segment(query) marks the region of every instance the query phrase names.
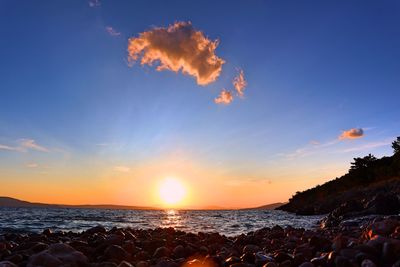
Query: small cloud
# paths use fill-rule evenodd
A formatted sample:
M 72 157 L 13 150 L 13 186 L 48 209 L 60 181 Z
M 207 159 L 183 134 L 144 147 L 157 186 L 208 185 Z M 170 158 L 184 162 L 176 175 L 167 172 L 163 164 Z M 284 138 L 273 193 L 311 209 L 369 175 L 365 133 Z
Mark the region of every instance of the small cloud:
M 0 144 L 0 150 L 15 151 L 19 151 L 18 147 L 13 147 L 6 145 L 4 145 Z
M 310 144 L 315 145 L 320 145 L 321 143 L 320 142 L 315 140 L 311 140 L 310 143 Z
M 347 130 L 343 131 L 341 135 L 339 137 L 340 140 L 351 139 L 355 139 L 360 138 L 364 136 L 364 130 L 361 128 L 354 128 Z
M 36 163 L 29 163 L 25 165 L 27 168 L 36 168 L 40 166 Z
M 110 35 L 113 36 L 119 36 L 122 34 L 116 30 L 112 27 L 110 26 L 106 26 L 108 27 L 105 27 L 106 32 Z
M 244 90 L 246 87 L 247 86 L 247 82 L 244 77 L 244 74 L 243 70 L 239 70 L 239 71 L 238 75 L 234 78 L 233 83 L 233 85 L 237 93 L 240 97 L 243 97 L 244 95 Z
M 387 146 L 391 145 L 393 138 L 389 138 L 391 139 L 388 139 L 380 141 L 372 142 L 355 147 L 344 149 L 336 152 L 342 153 L 345 153 L 352 152 L 368 150 L 385 146 Z
M 222 104 L 226 105 L 230 104 L 233 100 L 233 96 L 231 92 L 224 89 L 223 89 L 218 97 L 214 99 L 214 102 L 217 104 Z
M 114 166 L 113 170 L 118 172 L 122 172 L 126 173 L 130 171 L 130 168 L 126 166 L 118 165 L 120 166 Z
M 93 7 L 97 7 L 101 6 L 101 4 L 100 0 L 89 0 L 88 2 L 89 6 L 95 8 Z
M 32 139 L 21 139 L 17 140 L 18 145 L 16 146 L 12 146 L 0 144 L 0 150 L 14 151 L 21 152 L 25 152 L 29 150 L 34 150 L 42 152 L 49 152 L 49 149 L 46 148 L 38 144 Z
M 32 139 L 21 139 L 20 138 L 19 143 L 20 148 L 25 149 L 23 150 L 29 149 L 38 151 L 43 152 L 48 152 L 50 151 L 46 148 L 38 144 Z
M 218 40 L 213 41 L 207 38 L 201 31 L 194 29 L 190 22 L 177 22 L 167 27 L 157 27 L 145 32 L 140 33 L 138 37 L 130 38 L 128 44 L 128 62 L 134 62 L 140 60 L 141 65 L 147 65 L 152 66 L 155 62 L 157 71 L 168 70 L 178 72 L 192 76 L 196 78 L 197 84 L 202 85 L 206 85 L 215 81 L 220 75 L 224 61 L 215 54 L 218 44 Z

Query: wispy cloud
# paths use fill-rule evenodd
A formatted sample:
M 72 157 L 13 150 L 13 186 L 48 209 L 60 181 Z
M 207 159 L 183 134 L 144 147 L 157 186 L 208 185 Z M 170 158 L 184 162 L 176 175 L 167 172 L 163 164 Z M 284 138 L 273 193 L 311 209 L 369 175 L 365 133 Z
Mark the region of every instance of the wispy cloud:
M 120 36 L 121 34 L 121 33 L 117 31 L 117 30 L 110 26 L 106 26 L 105 29 L 107 33 L 111 36 Z
M 36 163 L 29 163 L 25 165 L 27 168 L 36 168 L 40 166 Z
M 381 147 L 391 145 L 391 144 L 394 139 L 395 138 L 389 138 L 391 139 L 387 139 L 380 141 L 372 142 L 358 146 L 353 147 L 336 151 L 339 153 L 346 153 L 359 151 L 363 151 Z
M 209 39 L 200 31 L 195 29 L 190 22 L 177 22 L 167 27 L 157 27 L 145 32 L 140 33 L 138 37 L 130 38 L 128 45 L 128 62 L 134 62 L 139 60 L 142 65 L 152 65 L 156 63 L 158 71 L 168 70 L 185 74 L 195 77 L 198 85 L 206 85 L 215 81 L 219 76 L 225 61 L 215 54 L 218 44 L 218 40 L 213 41 Z
M 333 146 L 334 145 L 339 143 L 339 140 L 335 139 L 333 140 L 322 143 L 317 141 L 310 141 L 310 144 L 303 147 L 295 150 L 295 151 L 288 153 L 284 153 L 279 155 L 283 156 L 288 159 L 292 159 L 301 158 L 315 154 L 319 153 L 322 149 Z
M 113 169 L 114 171 L 127 173 L 128 172 L 130 171 L 130 168 L 126 166 L 118 165 L 119 166 L 114 166 Z
M 246 88 L 247 84 L 247 83 L 244 77 L 244 73 L 243 70 L 239 70 L 239 72 L 237 76 L 233 79 L 233 85 L 238 95 L 238 96 L 243 97 L 244 95 L 244 89 Z
M 49 150 L 43 146 L 40 145 L 35 142 L 35 140 L 31 139 L 19 139 L 20 147 L 24 149 L 29 149 L 38 151 L 43 152 L 49 152 Z
M 339 140 L 351 139 L 355 139 L 360 138 L 364 136 L 364 130 L 361 128 L 354 128 L 347 130 L 343 131 L 341 135 L 339 136 Z
M 4 145 L 0 144 L 0 150 L 14 151 L 18 151 L 18 147 L 13 147 L 6 145 Z
M 17 141 L 18 145 L 14 146 L 12 146 L 0 144 L 0 150 L 4 150 L 21 152 L 25 152 L 29 150 L 33 150 L 43 152 L 49 152 L 49 149 L 41 145 L 37 144 L 35 140 L 31 139 L 20 139 L 18 140 Z
M 101 6 L 101 4 L 100 0 L 89 0 L 88 2 L 89 6 L 95 8 L 93 7 L 97 7 Z
M 222 104 L 226 105 L 230 104 L 233 100 L 233 96 L 231 92 L 224 89 L 223 89 L 218 97 L 214 99 L 214 102 L 217 104 Z

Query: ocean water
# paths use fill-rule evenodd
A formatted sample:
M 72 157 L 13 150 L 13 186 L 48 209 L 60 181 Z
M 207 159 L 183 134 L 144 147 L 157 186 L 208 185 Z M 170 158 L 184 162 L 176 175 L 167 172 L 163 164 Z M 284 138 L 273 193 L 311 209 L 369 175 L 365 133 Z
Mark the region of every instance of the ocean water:
M 162 210 L 158 211 L 126 210 L 88 209 L 60 208 L 0 208 L 0 233 L 9 232 L 37 232 L 39 233 L 48 228 L 54 231 L 71 231 L 78 232 L 92 227 L 97 225 L 101 225 L 107 228 L 118 227 L 126 227 L 142 229 L 162 227 L 173 227 L 180 230 L 197 233 L 198 232 L 217 232 L 230 236 L 241 234 L 256 230 L 265 227 L 271 227 L 275 225 L 299 227 L 309 229 L 316 227 L 322 216 L 299 216 L 282 211 L 268 210 L 220 210 L 216 211 L 212 210 Z

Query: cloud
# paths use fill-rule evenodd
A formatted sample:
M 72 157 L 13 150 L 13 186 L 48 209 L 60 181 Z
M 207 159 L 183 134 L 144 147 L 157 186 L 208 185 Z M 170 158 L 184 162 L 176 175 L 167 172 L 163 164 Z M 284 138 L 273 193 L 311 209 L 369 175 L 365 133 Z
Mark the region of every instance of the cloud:
M 29 149 L 38 151 L 43 152 L 48 152 L 50 151 L 46 148 L 38 144 L 32 139 L 19 139 L 20 147 L 24 149 Z
M 25 167 L 30 168 L 36 168 L 40 166 L 36 163 L 29 163 L 25 165 L 27 166 Z
M 119 36 L 122 34 L 116 30 L 112 27 L 110 26 L 106 26 L 105 29 L 108 34 L 112 36 Z
M 218 97 L 214 99 L 214 102 L 217 104 L 222 104 L 226 105 L 230 104 L 233 100 L 233 96 L 231 92 L 224 89 L 223 89 Z
M 90 7 L 97 7 L 101 6 L 101 4 L 100 0 L 89 0 L 88 3 Z
M 218 40 L 211 41 L 201 31 L 194 29 L 190 22 L 177 22 L 167 27 L 156 27 L 151 30 L 140 33 L 138 37 L 129 39 L 128 46 L 128 61 L 131 63 L 140 60 L 141 65 L 152 65 L 156 63 L 156 70 L 160 71 L 164 70 L 168 70 L 185 74 L 195 77 L 198 85 L 206 85 L 215 81 L 219 76 L 225 61 L 217 56 L 215 52 L 218 45 Z
M 243 97 L 244 95 L 244 89 L 246 88 L 247 84 L 247 83 L 244 77 L 244 73 L 243 70 L 239 70 L 239 71 L 238 75 L 234 78 L 233 83 L 233 85 L 237 93 L 240 97 Z
M 114 166 L 113 170 L 119 172 L 123 172 L 125 173 L 130 171 L 130 168 L 126 166 L 118 165 L 120 166 Z
M 5 145 L 0 144 L 0 150 L 14 151 L 18 151 L 18 147 L 13 147 Z
M 355 139 L 360 138 L 364 136 L 364 132 L 362 128 L 354 128 L 347 130 L 343 131 L 341 135 L 339 137 L 340 140 L 351 139 Z
M 360 151 L 369 150 L 375 148 L 391 145 L 393 138 L 392 138 L 381 141 L 379 141 L 368 143 L 360 146 L 344 149 L 337 152 L 341 153 L 344 153 Z
M 38 144 L 32 139 L 20 139 L 18 140 L 17 141 L 18 145 L 16 146 L 12 146 L 0 144 L 0 150 L 14 151 L 21 152 L 25 152 L 29 150 L 34 150 L 42 152 L 49 152 L 49 149 L 45 148 L 45 147 Z

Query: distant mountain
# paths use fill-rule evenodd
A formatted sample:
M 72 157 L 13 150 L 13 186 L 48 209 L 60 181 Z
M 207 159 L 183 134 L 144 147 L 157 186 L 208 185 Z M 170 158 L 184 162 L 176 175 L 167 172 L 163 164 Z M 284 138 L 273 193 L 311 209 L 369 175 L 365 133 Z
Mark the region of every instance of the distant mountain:
M 25 201 L 14 198 L 8 197 L 0 197 L 0 207 L 24 207 L 31 208 L 29 207 L 50 208 L 71 208 L 94 209 L 109 209 L 132 210 L 161 210 L 161 208 L 142 206 L 115 205 L 110 204 L 88 205 L 82 204 L 84 205 L 76 205 L 54 204 L 38 203 Z M 258 207 L 239 209 L 242 210 L 271 210 L 281 206 L 286 203 L 274 203 Z M 238 210 L 233 208 L 228 208 L 217 206 L 205 206 L 207 207 L 191 208 L 187 208 L 187 210 Z
M 257 207 L 249 208 L 245 208 L 240 210 L 272 210 L 278 208 L 286 203 L 276 202 L 278 203 L 273 203 Z
M 99 205 L 73 205 L 53 204 L 37 203 L 20 200 L 14 198 L 8 197 L 0 197 L 0 207 L 26 207 L 55 208 L 82 208 L 105 209 L 112 209 L 135 210 L 157 210 L 157 208 L 151 207 L 136 206 L 118 205 L 103 204 Z

